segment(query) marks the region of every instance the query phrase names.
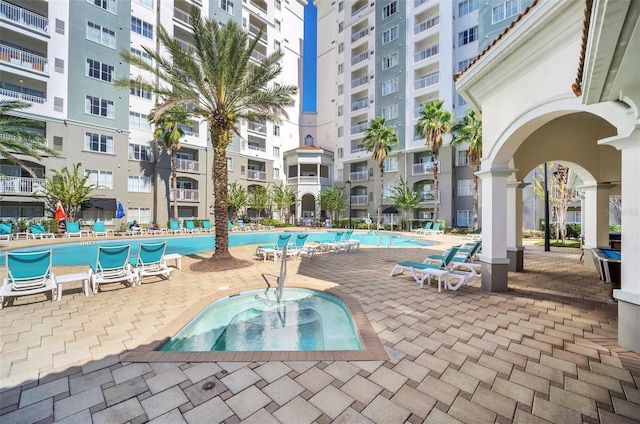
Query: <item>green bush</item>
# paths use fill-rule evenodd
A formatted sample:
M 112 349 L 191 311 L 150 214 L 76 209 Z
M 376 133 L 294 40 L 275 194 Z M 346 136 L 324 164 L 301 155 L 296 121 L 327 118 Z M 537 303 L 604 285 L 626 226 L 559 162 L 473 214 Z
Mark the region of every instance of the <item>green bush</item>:
M 581 224 L 566 224 L 566 238 L 579 238 L 582 233 L 581 230 Z M 552 238 L 555 237 L 555 223 L 551 223 L 550 228 L 550 234 Z M 541 224 L 541 231 L 544 238 L 544 228 L 545 226 L 543 221 Z
M 614 225 L 609 225 L 609 231 L 614 232 L 621 232 L 621 226 L 620 224 L 616 224 Z

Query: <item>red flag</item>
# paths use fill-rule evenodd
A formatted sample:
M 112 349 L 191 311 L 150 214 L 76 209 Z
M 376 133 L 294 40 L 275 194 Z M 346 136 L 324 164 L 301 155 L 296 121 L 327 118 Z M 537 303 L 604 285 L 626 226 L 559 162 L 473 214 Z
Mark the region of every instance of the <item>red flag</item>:
M 62 202 L 58 202 L 56 207 L 55 218 L 58 222 L 67 218 L 67 216 L 65 212 L 61 203 Z

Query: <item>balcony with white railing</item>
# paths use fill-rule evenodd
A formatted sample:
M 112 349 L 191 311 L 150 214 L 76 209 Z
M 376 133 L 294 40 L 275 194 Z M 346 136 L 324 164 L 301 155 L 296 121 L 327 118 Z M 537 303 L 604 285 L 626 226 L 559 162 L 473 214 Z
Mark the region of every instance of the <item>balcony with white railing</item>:
M 369 179 L 369 174 L 368 170 L 365 170 L 361 171 L 349 172 L 349 179 L 351 182 L 368 181 Z
M 176 167 L 177 171 L 186 172 L 196 172 L 196 173 L 200 171 L 199 161 L 191 160 L 178 158 L 180 159 L 177 159 Z
M 250 23 L 249 28 L 249 33 L 256 37 L 260 34 L 261 28 L 258 27 Z M 268 43 L 268 38 L 266 28 L 261 30 L 263 31 L 263 32 L 260 38 L 261 42 Z
M 351 16 L 354 16 L 359 13 L 363 11 L 368 7 L 368 2 L 366 1 L 364 1 L 360 3 L 362 4 L 355 4 L 352 11 Z
M 268 12 L 267 7 L 267 3 L 264 1 L 251 0 L 250 3 L 250 4 L 254 6 L 260 11 L 266 14 Z
M 360 143 L 356 143 L 358 144 L 353 144 L 351 147 L 350 153 L 357 153 L 366 151 L 366 149 L 364 145 Z
M 354 195 L 350 196 L 350 201 L 352 206 L 355 206 L 368 205 L 369 201 L 367 193 L 362 195 Z
M 11 21 L 23 27 L 43 33 L 48 33 L 48 18 L 25 9 L 14 5 L 2 0 L 0 0 L 0 17 Z
M 39 55 L 14 47 L 4 44 L 0 44 L 0 62 L 4 62 L 27 69 L 31 69 L 39 72 L 48 73 L 48 69 L 47 65 L 48 61 L 45 56 Z
M 365 122 L 361 123 L 351 126 L 351 133 L 352 135 L 362 133 L 368 128 L 368 122 Z
M 266 135 L 267 131 L 267 128 L 266 123 L 262 122 L 250 121 L 248 121 L 248 129 L 251 131 L 262 134 Z
M 414 8 L 416 8 L 429 1 L 430 0 L 414 0 Z
M 355 32 L 352 33 L 351 39 L 352 43 L 357 41 L 365 37 L 369 34 L 369 28 L 365 28 L 365 29 Z
M 351 111 L 356 111 L 358 110 L 367 108 L 369 104 L 369 100 L 368 98 L 364 98 L 352 103 L 351 104 Z
M 260 62 L 264 61 L 266 59 L 267 55 L 262 53 L 255 50 L 254 49 L 251 53 L 251 58 L 252 58 Z
M 178 38 L 174 38 L 174 39 L 179 46 L 185 51 L 189 51 L 189 50 L 193 51 L 197 50 L 196 49 L 195 45 Z
M 267 177 L 267 173 L 265 171 L 251 170 L 247 170 L 247 178 L 250 179 L 255 180 L 266 181 Z
M 247 149 L 250 150 L 262 152 L 266 152 L 266 147 L 264 143 L 261 143 L 253 141 L 248 141 L 247 145 Z
M 431 190 L 433 191 L 420 191 L 416 194 L 418 194 L 418 201 L 421 203 L 433 202 L 436 200 L 435 195 L 435 191 Z
M 439 45 L 435 44 L 417 52 L 414 55 L 414 62 L 418 62 L 439 54 Z
M 369 57 L 369 52 L 367 51 L 365 52 L 351 57 L 351 64 L 352 66 L 364 61 L 368 59 Z
M 177 189 L 177 201 L 193 202 L 197 202 L 200 200 L 199 195 L 199 189 Z M 170 191 L 170 200 L 173 201 L 174 199 L 174 193 L 172 188 Z
M 412 175 L 422 175 L 429 174 L 433 173 L 434 167 L 434 163 L 438 163 L 437 161 L 433 162 L 429 161 L 430 162 L 419 163 L 413 164 L 412 167 Z
M 369 77 L 368 79 L 368 75 L 362 77 L 354 79 L 351 80 L 351 88 L 355 88 L 363 85 L 368 83 Z
M 431 86 L 439 84 L 439 73 L 436 72 L 419 78 L 414 81 L 414 89 L 417 90 Z
M 0 97 L 6 97 L 14 99 L 22 100 L 27 102 L 43 104 L 47 101 L 46 97 L 27 93 L 23 92 L 16 91 L 4 88 L 0 88 Z
M 178 8 L 174 7 L 174 11 L 173 15 L 174 19 L 188 26 L 191 26 L 191 19 L 190 14 Z
M 31 195 L 40 190 L 45 182 L 45 178 L 20 177 L 0 176 L 0 193 L 4 194 Z
M 435 17 L 420 22 L 414 26 L 414 35 L 420 34 L 421 33 L 438 25 L 439 25 L 439 16 L 435 16 Z

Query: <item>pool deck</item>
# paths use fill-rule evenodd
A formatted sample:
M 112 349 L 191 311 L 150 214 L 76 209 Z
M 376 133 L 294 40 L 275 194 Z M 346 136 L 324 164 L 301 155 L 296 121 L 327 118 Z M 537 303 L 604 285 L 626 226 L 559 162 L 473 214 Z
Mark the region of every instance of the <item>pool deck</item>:
M 170 281 L 150 278 L 134 289 L 115 284 L 95 296 L 84 297 L 81 282 L 66 285 L 61 302 L 47 300 L 44 295 L 22 297 L 0 311 L 0 423 L 36 422 L 153 423 L 245 422 L 250 423 L 450 423 L 631 423 L 640 421 L 640 356 L 617 346 L 617 305 L 608 299 L 608 287 L 600 282 L 597 270 L 584 268 L 579 262 L 580 250 L 555 248 L 549 254 L 534 246 L 525 247 L 525 273 L 511 273 L 508 293 L 483 292 L 478 278 L 456 291 L 439 291 L 433 284 L 420 289 L 410 275 L 388 276 L 395 262 L 420 259 L 466 239 L 441 234 L 428 237 L 442 244 L 427 248 L 391 248 L 363 247 L 349 252 L 327 253 L 288 262 L 288 284 L 319 289 L 334 288 L 353 297 L 360 305 L 387 354 L 387 360 L 320 360 L 299 352 L 278 360 L 251 357 L 217 362 L 128 362 L 125 355 L 158 342 L 164 330 L 204 299 L 238 290 L 263 288 L 262 272 L 276 274 L 280 264 L 255 258 L 253 245 L 230 249 L 236 257 L 254 260 L 252 267 L 222 273 L 200 274 L 189 271 L 189 264 L 208 254 L 184 256 L 182 269 Z M 57 274 L 76 272 L 86 267 L 53 267 Z M 216 383 L 209 391 L 202 387 L 209 382 Z

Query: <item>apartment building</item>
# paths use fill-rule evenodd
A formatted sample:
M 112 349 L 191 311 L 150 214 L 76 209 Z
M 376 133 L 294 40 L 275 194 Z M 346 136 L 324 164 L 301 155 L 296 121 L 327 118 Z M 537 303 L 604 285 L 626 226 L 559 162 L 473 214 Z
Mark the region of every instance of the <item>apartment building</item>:
M 263 34 L 254 55 L 256 61 L 278 49 L 284 50 L 283 72 L 274 84 L 301 85 L 303 21 L 304 0 L 131 0 L 74 0 L 70 2 L 32 0 L 28 2 L 0 0 L 0 99 L 22 99 L 33 105 L 20 115 L 42 121 L 45 127 L 42 133 L 48 145 L 59 153 L 59 158 L 46 158 L 41 162 L 30 161 L 36 172 L 35 178 L 4 160 L 0 161 L 0 218 L 37 218 L 47 215 L 42 197 L 36 194 L 43 177 L 52 171 L 82 163 L 81 169 L 90 175 L 90 182 L 99 186 L 92 201 L 83 205 L 82 217 L 87 223 L 95 220 L 114 221 L 116 198 L 125 205 L 128 220 L 165 222 L 172 214 L 173 193 L 170 182 L 170 156 L 162 146 L 155 145 L 147 118 L 157 99 L 150 93 L 140 89 L 121 90 L 113 87 L 113 81 L 124 76 L 147 76 L 141 70 L 122 61 L 120 51 L 129 51 L 151 61 L 143 48 L 158 49 L 157 29 L 160 24 L 186 48 L 194 42 L 189 24 L 190 7 L 199 7 L 203 14 L 224 23 L 232 18 L 253 35 Z M 237 181 L 247 188 L 257 185 L 267 186 L 271 181 L 284 181 L 283 152 L 300 145 L 299 135 L 300 103 L 299 98 L 282 123 L 240 122 L 238 133 L 228 150 L 229 181 Z M 210 172 L 213 160 L 206 122 L 196 122 L 186 129 L 178 159 L 178 208 L 180 217 L 211 218 L 213 199 Z

